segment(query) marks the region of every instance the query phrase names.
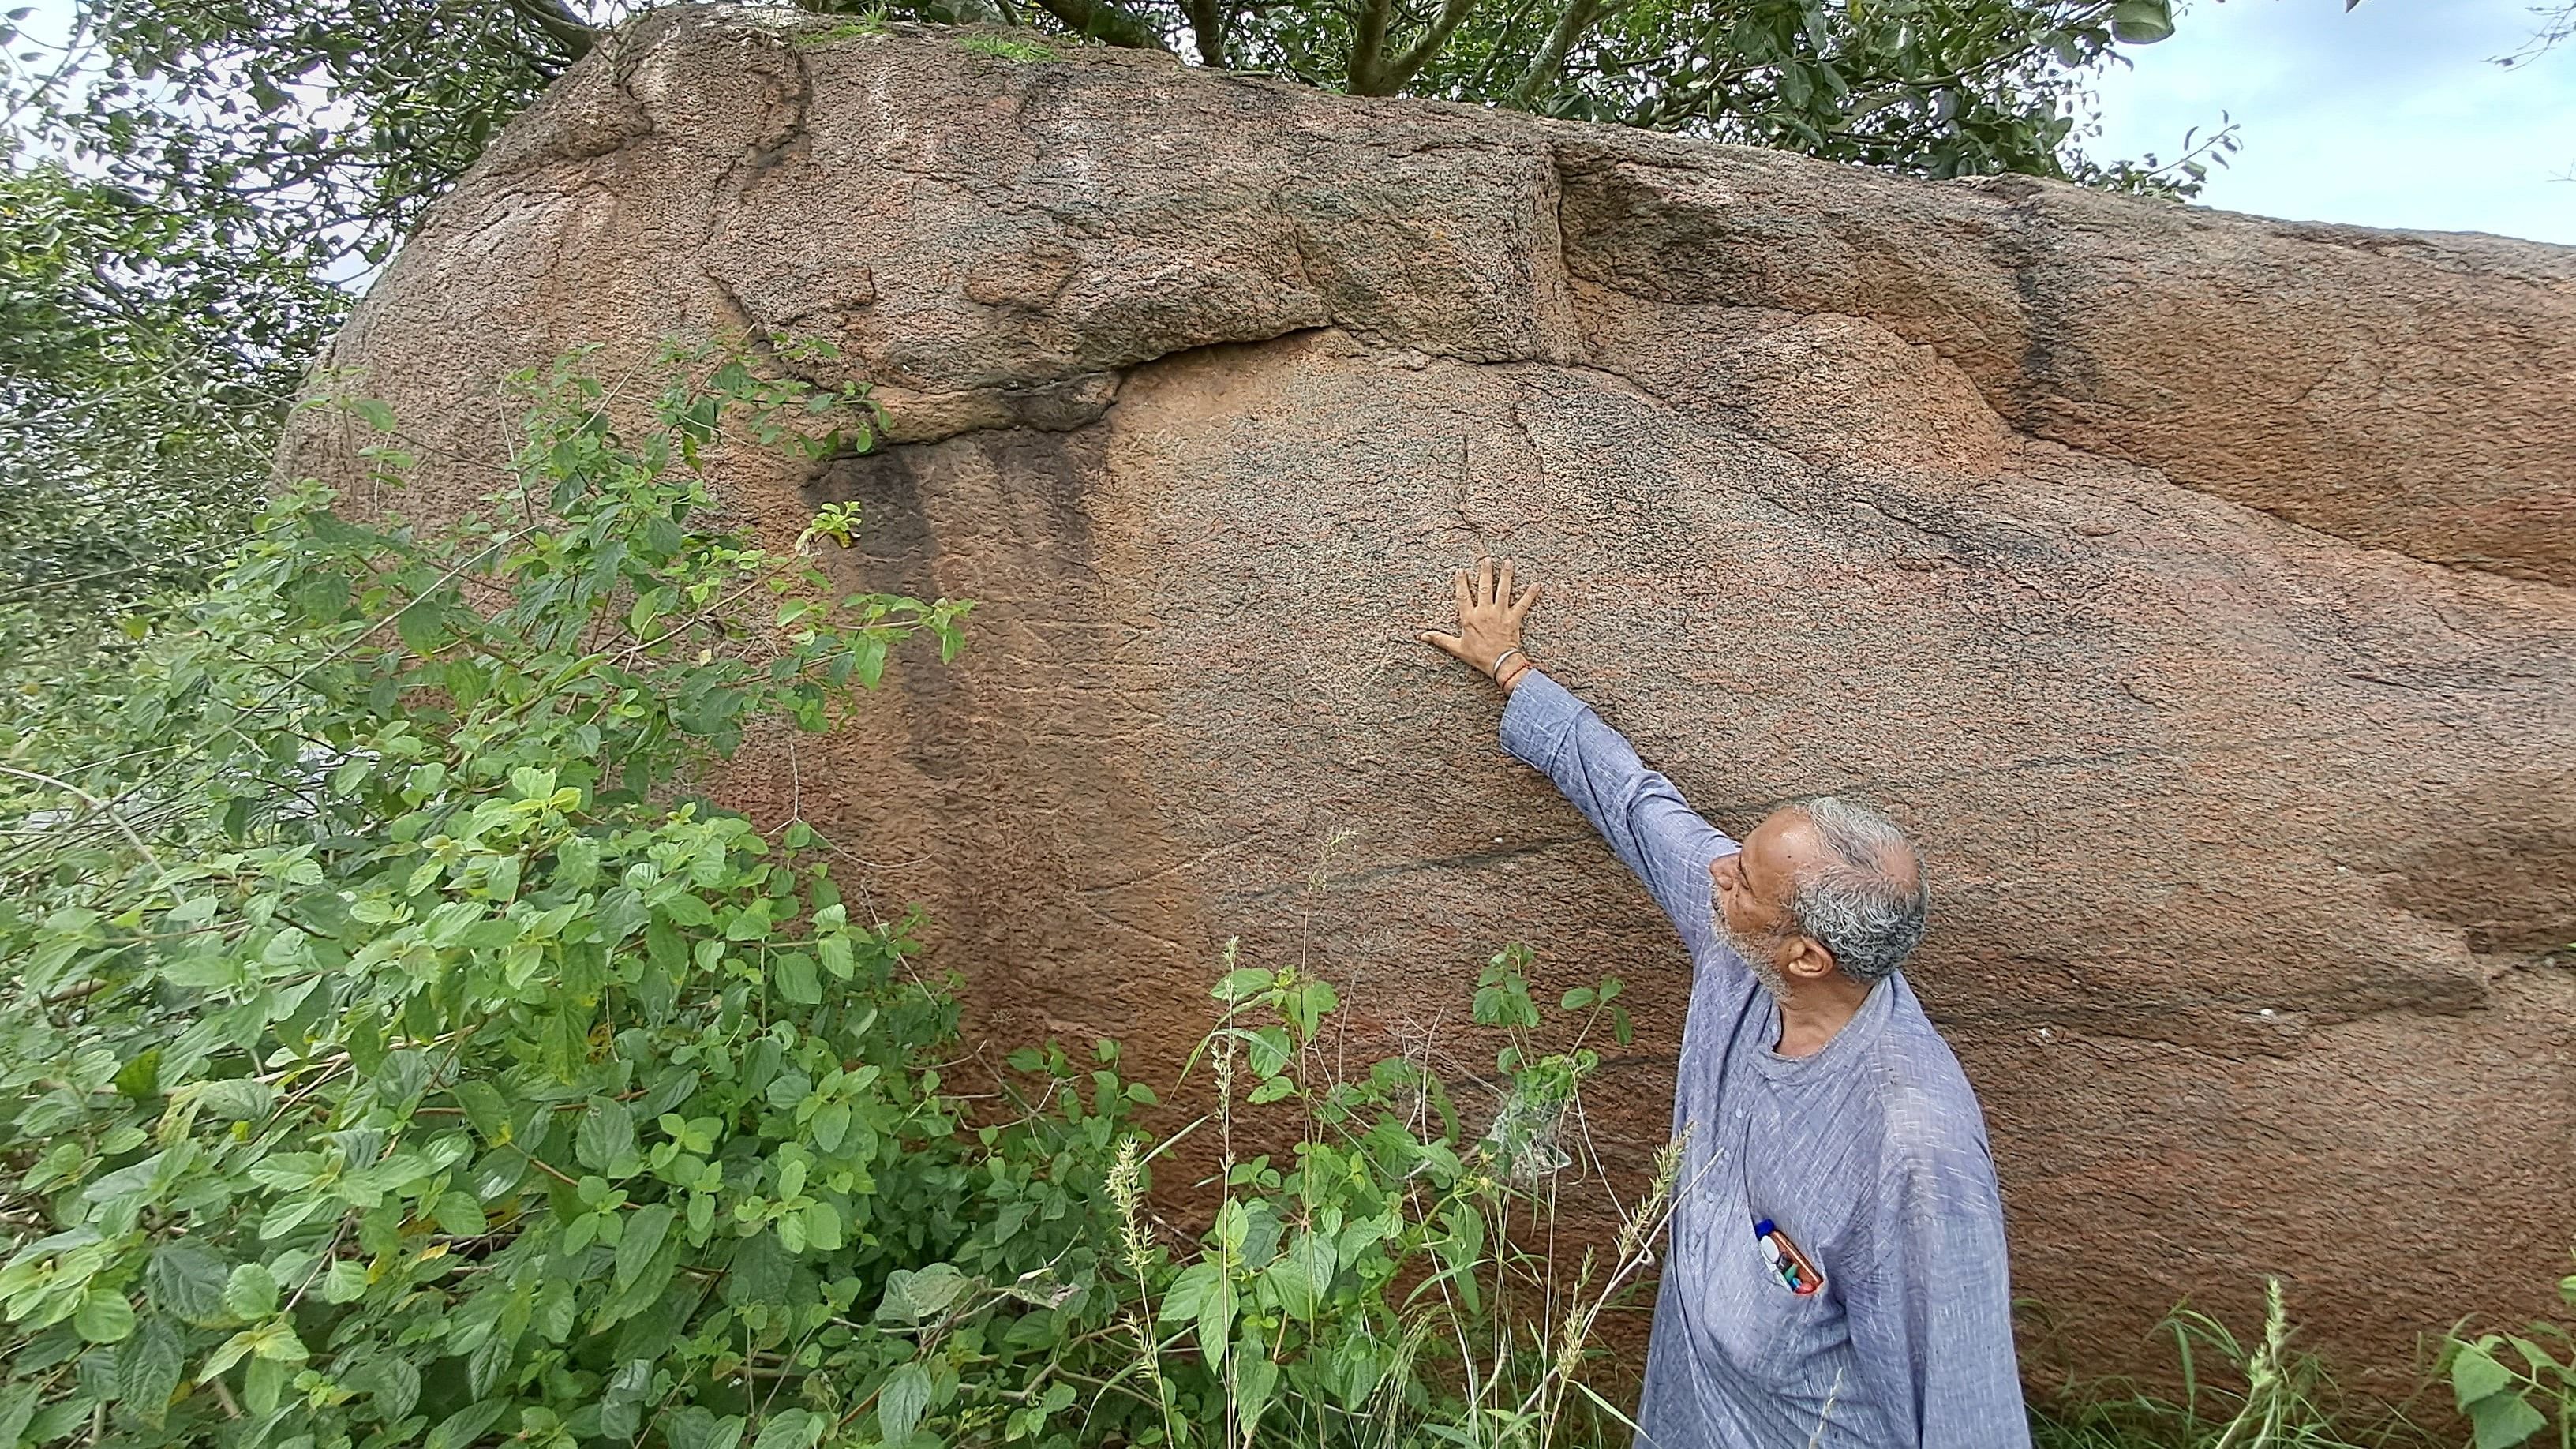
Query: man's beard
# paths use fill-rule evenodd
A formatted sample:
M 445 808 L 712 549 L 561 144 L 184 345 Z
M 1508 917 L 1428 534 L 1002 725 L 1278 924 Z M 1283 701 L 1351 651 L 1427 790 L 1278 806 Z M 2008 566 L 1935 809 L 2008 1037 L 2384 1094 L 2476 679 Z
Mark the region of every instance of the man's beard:
M 1772 957 L 1781 940 L 1777 932 L 1758 938 L 1746 937 L 1733 929 L 1721 909 L 1712 908 L 1712 923 L 1723 945 L 1745 963 L 1751 974 L 1775 1002 L 1785 1001 L 1786 983 Z

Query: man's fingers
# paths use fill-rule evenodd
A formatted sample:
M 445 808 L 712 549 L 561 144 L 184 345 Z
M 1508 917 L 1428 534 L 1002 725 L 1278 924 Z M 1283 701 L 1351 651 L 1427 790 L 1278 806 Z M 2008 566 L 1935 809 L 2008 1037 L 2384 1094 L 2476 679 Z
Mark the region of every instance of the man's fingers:
M 1457 609 L 1462 623 L 1474 604 L 1470 571 L 1462 567 L 1455 574 L 1454 581 Z
M 1476 602 L 1480 605 L 1489 606 L 1494 602 L 1495 562 L 1490 556 L 1480 557 L 1477 570 L 1478 576 L 1477 581 Z
M 1454 657 L 1465 659 L 1463 637 L 1426 629 L 1419 632 L 1417 637 L 1420 641 L 1431 645 Z
M 1514 578 L 1513 560 L 1505 558 L 1500 563 L 1494 602 L 1500 606 L 1508 607 L 1513 600 Z
M 1516 620 L 1525 616 L 1541 594 L 1541 585 L 1533 582 L 1524 589 L 1511 607 L 1511 616 Z

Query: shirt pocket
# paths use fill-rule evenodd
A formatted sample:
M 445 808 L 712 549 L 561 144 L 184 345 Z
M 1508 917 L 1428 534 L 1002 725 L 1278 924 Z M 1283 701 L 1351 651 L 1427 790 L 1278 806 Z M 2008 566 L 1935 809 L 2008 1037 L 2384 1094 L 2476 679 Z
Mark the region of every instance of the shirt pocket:
M 1732 1248 L 1716 1254 L 1721 1266 L 1712 1287 L 1725 1301 L 1712 1318 L 1724 1354 L 1746 1378 L 1792 1396 L 1811 1391 L 1821 1395 L 1836 1366 L 1849 1335 L 1834 1265 L 1810 1254 L 1826 1281 L 1814 1294 L 1794 1293 L 1771 1265 L 1747 1217 Z

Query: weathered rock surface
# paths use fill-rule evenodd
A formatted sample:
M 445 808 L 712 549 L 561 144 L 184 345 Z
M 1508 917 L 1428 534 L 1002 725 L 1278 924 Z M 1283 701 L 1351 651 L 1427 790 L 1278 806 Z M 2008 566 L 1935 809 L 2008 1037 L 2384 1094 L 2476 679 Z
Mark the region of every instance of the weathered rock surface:
M 1935 937 L 1912 973 L 1988 1106 L 2014 1234 L 2018 1290 L 2050 1310 L 2031 1363 L 2118 1368 L 2176 1296 L 2241 1313 L 2277 1271 L 2326 1350 L 2404 1379 L 2419 1335 L 2469 1312 L 2539 1309 L 2576 1228 L 2576 972 L 2549 956 L 2576 928 L 2576 252 L 2498 240 L 2278 224 L 2011 180 L 1929 186 L 1783 156 L 1429 105 L 1349 100 L 1115 52 L 1012 65 L 938 34 L 834 39 L 783 14 L 723 9 L 655 16 L 574 70 L 434 213 L 350 322 L 333 355 L 434 442 L 427 497 L 454 498 L 495 450 L 497 376 L 594 340 L 612 374 L 674 332 L 820 335 L 879 388 L 903 444 L 820 473 L 737 477 L 733 502 L 784 531 L 828 499 L 866 506 L 850 582 L 980 600 L 964 660 L 905 669 L 866 727 L 774 757 L 739 786 L 746 808 L 840 822 L 874 899 L 927 905 L 943 960 L 976 978 L 996 1034 L 1110 1033 L 1166 1067 L 1197 1034 L 1217 943 L 1239 933 L 1255 961 L 1315 955 L 1371 1031 L 1410 1040 L 1452 1029 L 1483 952 L 1525 937 L 1557 987 L 1617 971 L 1643 1029 L 1591 1101 L 1594 1139 L 1627 1171 L 1662 1137 L 1683 986 L 1669 929 L 1543 782 L 1494 751 L 1491 689 L 1410 641 L 1444 613 L 1449 568 L 1490 547 L 1549 581 L 1532 646 L 1729 827 L 1805 792 L 1865 792 L 1920 833 L 1938 883 Z M 292 441 L 289 469 L 351 480 L 349 439 L 315 421 Z

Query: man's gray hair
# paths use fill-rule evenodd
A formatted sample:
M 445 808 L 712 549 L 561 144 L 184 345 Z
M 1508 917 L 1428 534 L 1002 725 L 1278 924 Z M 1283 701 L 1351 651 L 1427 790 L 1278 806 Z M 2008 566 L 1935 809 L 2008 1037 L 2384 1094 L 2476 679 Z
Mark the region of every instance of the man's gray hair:
M 1824 796 L 1805 801 L 1802 809 L 1826 850 L 1827 863 L 1805 871 L 1793 886 L 1789 909 L 1799 931 L 1823 944 L 1843 971 L 1865 984 L 1874 984 L 1896 971 L 1924 938 L 1929 894 L 1919 858 L 1895 823 L 1870 806 L 1839 797 Z

